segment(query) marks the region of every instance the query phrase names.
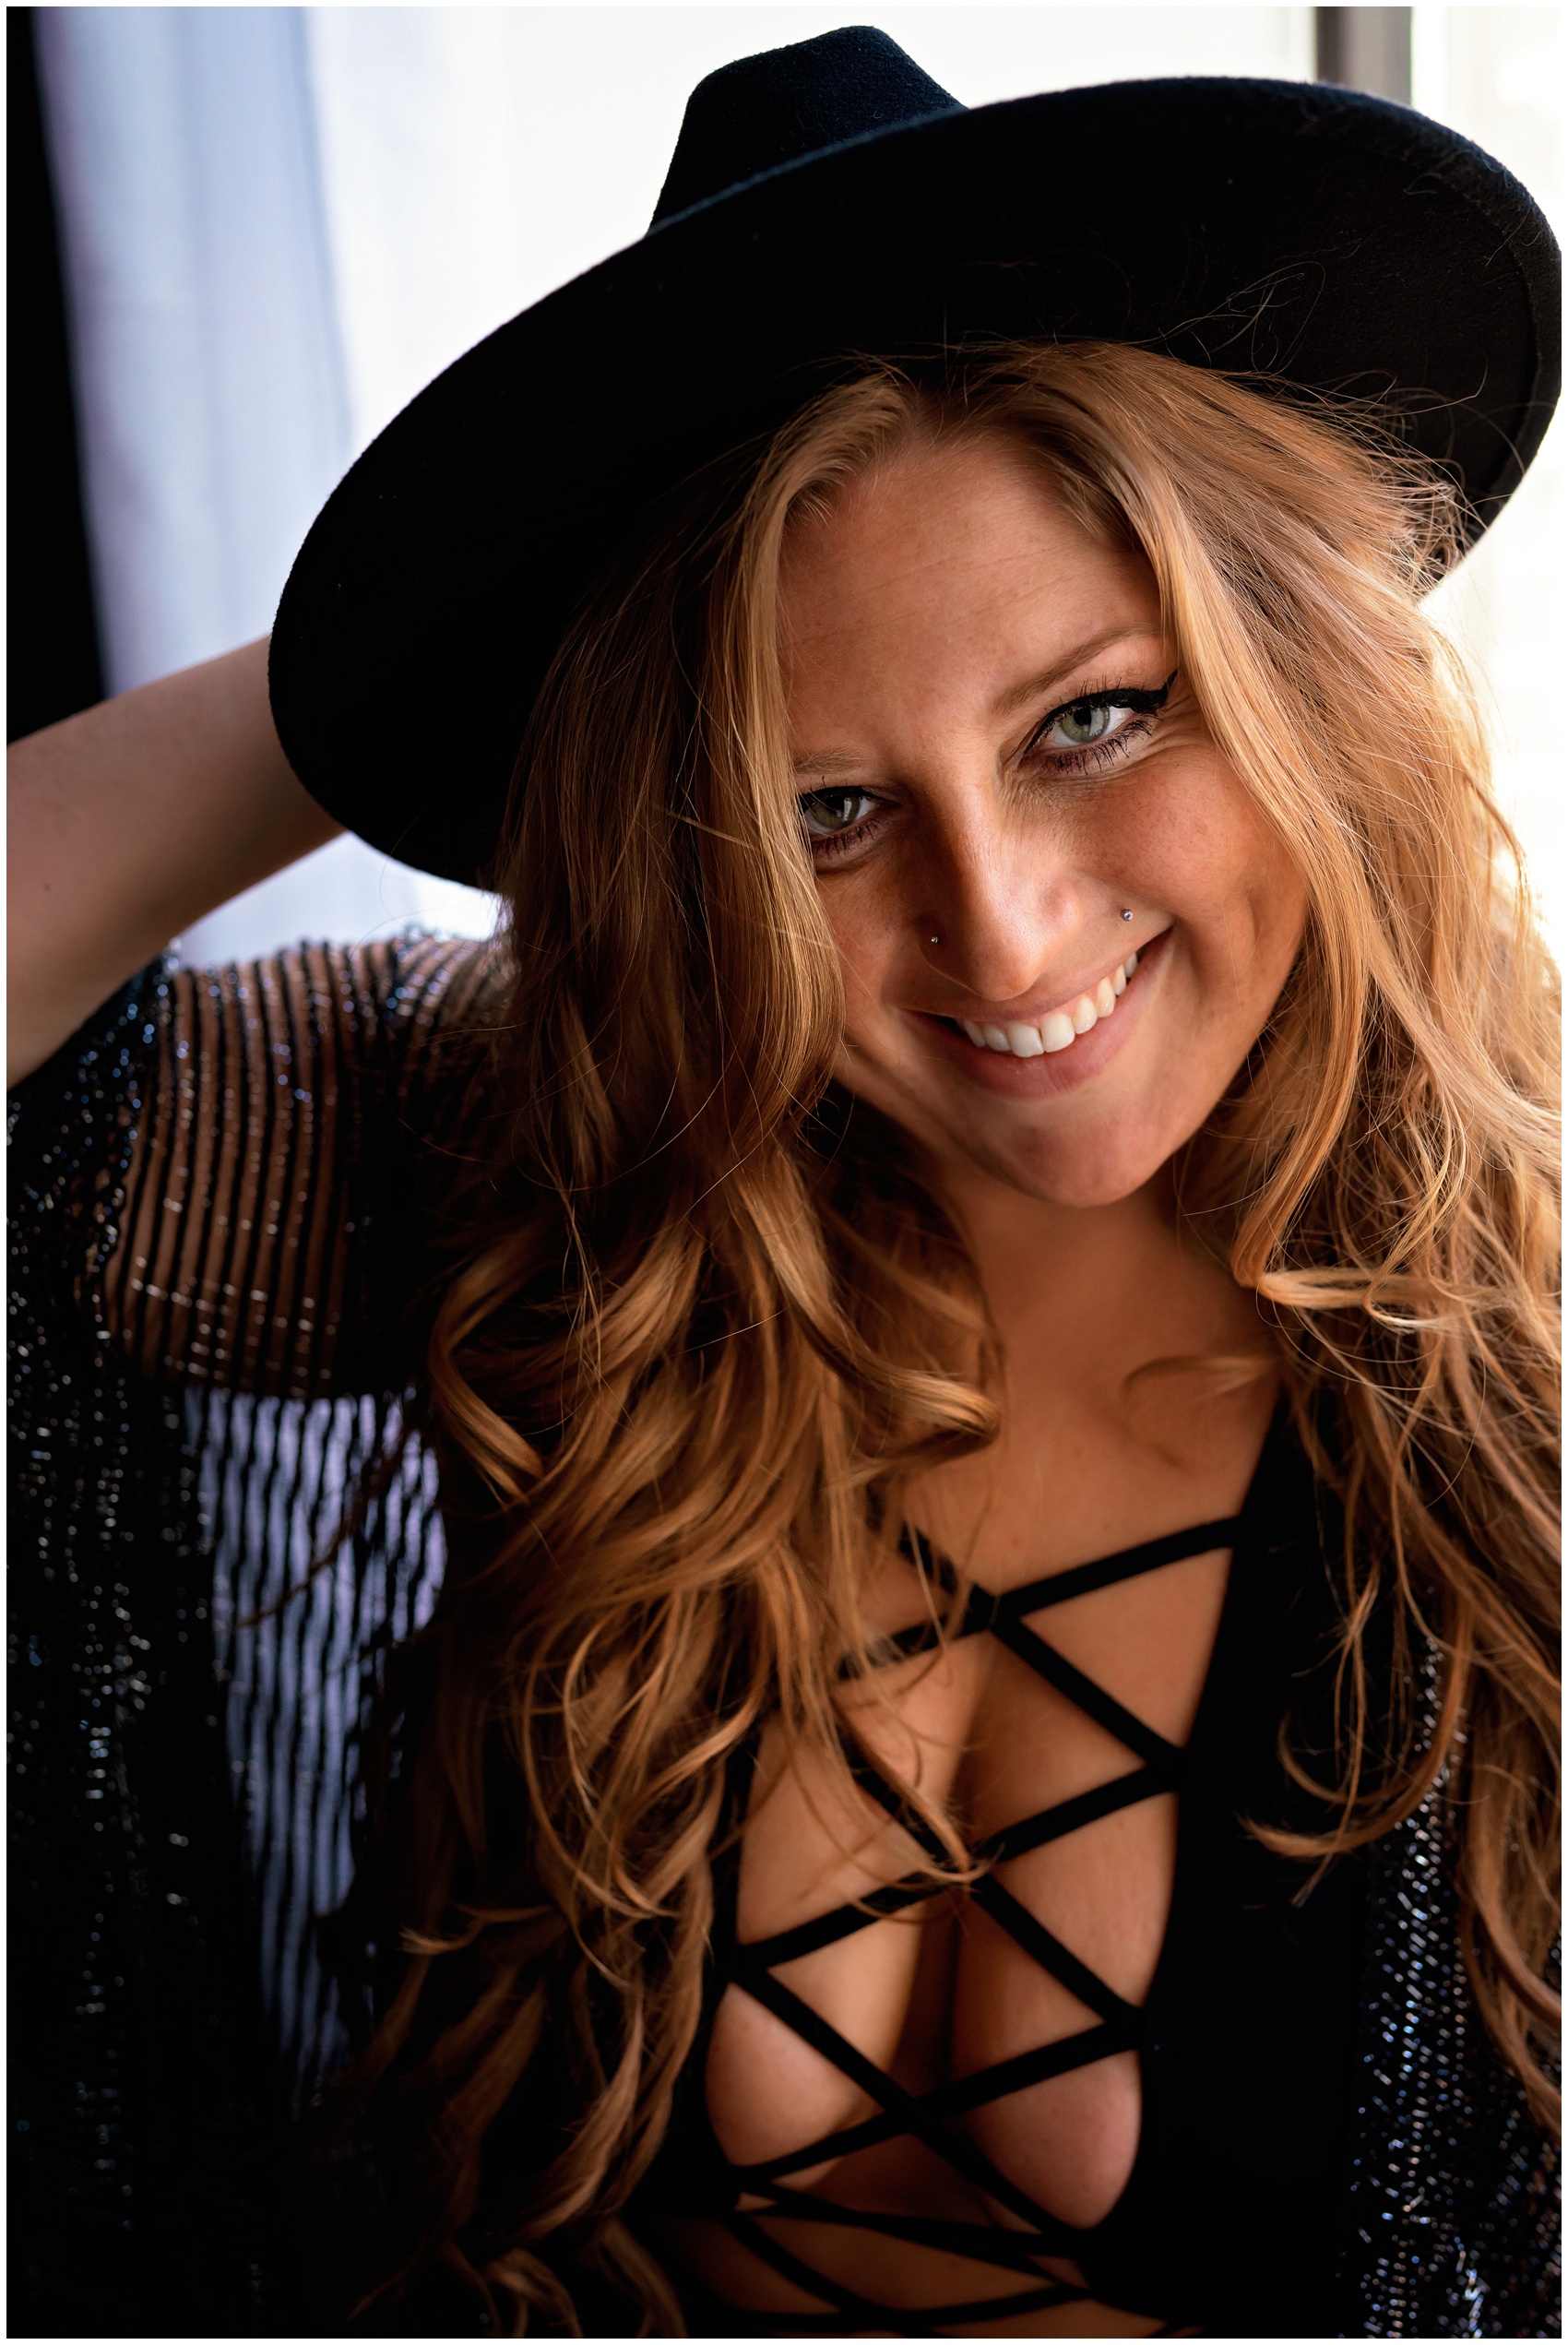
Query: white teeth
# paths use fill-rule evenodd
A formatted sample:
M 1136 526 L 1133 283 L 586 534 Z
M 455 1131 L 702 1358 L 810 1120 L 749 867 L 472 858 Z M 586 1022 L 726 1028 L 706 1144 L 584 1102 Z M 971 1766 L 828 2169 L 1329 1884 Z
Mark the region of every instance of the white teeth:
M 956 1020 L 975 1048 L 1026 1058 L 1060 1052 L 1114 1011 L 1117 1000 L 1138 966 L 1139 955 L 1133 951 L 1110 976 L 1099 981 L 1092 994 L 1086 993 L 1064 1008 L 1050 1012 L 1038 1027 L 1019 1021 L 1004 1026 Z

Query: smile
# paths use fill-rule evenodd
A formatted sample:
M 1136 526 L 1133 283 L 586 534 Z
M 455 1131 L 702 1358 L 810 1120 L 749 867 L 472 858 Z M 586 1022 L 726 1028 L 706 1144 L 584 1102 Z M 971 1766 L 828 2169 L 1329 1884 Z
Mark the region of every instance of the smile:
M 1060 1053 L 1116 1011 L 1117 1002 L 1139 966 L 1139 954 L 1134 950 L 1095 987 L 1063 1006 L 1047 1014 L 1039 1024 L 1011 1021 L 1004 1025 L 981 1024 L 959 1018 L 950 1020 L 976 1048 L 1025 1059 Z

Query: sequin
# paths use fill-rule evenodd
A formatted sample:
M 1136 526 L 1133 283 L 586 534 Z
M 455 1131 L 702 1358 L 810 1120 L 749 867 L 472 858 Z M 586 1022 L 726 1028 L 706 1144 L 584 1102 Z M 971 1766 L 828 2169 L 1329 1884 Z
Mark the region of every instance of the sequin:
M 17 2325 L 23 2333 L 272 2335 L 327 2326 L 291 2208 L 278 2197 L 281 2135 L 334 2062 L 340 2036 L 311 1928 L 346 1885 L 354 1736 L 381 1651 L 425 1613 L 439 1579 L 442 1543 L 434 1466 L 408 1428 L 414 1361 L 406 1328 L 431 1169 L 455 1143 L 470 1059 L 445 1045 L 474 1030 L 486 970 L 476 947 L 408 939 L 358 952 L 315 946 L 245 970 L 145 971 L 11 1099 L 12 1868 Z M 1435 1800 L 1372 1852 L 1359 2111 L 1337 2259 L 1347 2336 L 1556 2336 L 1556 2164 L 1488 2046 L 1463 1981 L 1440 1809 Z M 327 1572 L 310 1571 L 346 1517 L 353 1529 Z
M 1558 2151 L 1534 2128 L 1518 2082 L 1497 2061 L 1471 1999 L 1459 1951 L 1453 1873 L 1440 1787 L 1404 1825 L 1370 1851 L 1358 2117 L 1348 2194 L 1350 2220 L 1339 2263 L 1350 2334 L 1396 2337 L 1555 2337 L 1561 2334 L 1560 2172 Z

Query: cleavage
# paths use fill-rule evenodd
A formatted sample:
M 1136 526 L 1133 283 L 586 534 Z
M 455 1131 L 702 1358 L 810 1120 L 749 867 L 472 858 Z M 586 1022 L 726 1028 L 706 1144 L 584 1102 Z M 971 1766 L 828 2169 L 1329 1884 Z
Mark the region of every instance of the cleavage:
M 1097 2016 L 968 1899 L 946 1926 L 956 1932 L 945 2010 L 916 1990 L 926 1930 L 910 1917 L 874 1923 L 778 1968 L 778 1978 L 870 2061 L 917 2091 L 1085 2032 Z M 885 1771 L 920 1774 L 972 1839 L 1134 1770 L 1137 1757 L 992 1637 L 978 1637 L 885 1673 L 898 1686 L 897 1717 L 869 1697 L 856 1710 L 861 1737 Z M 996 1867 L 996 1881 L 1120 1997 L 1135 2006 L 1146 1998 L 1164 1936 L 1174 1875 L 1176 1798 L 1169 1791 L 1106 1815 Z M 1058 1651 L 1170 1743 L 1189 1734 L 1222 1606 L 1228 1557 L 1219 1550 L 1049 1609 L 1035 1623 Z M 1137 2053 L 1122 2049 L 970 2111 L 959 2123 L 975 2146 L 1051 2214 L 1079 2228 L 1099 2221 L 1124 2187 L 1136 2154 L 1142 2107 Z M 909 1873 L 914 1843 L 868 1806 L 831 1815 L 824 1784 L 783 1780 L 754 1815 L 742 1851 L 738 1934 L 743 1945 L 773 1934 Z M 710 2108 L 720 2144 L 737 2164 L 775 2156 L 859 2120 L 875 2104 L 829 2061 L 731 1985 L 717 2015 L 708 2068 Z M 791 2176 L 793 2183 L 833 2192 L 828 2167 Z

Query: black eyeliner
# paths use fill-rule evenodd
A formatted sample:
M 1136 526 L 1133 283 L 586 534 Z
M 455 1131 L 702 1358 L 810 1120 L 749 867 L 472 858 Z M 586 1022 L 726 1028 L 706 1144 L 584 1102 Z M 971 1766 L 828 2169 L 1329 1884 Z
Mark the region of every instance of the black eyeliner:
M 1042 717 L 1029 745 L 1061 715 L 1078 708 L 1125 708 L 1139 713 L 1155 713 L 1165 705 L 1179 672 L 1175 669 L 1159 688 L 1106 687 L 1074 696 L 1054 707 Z
M 1137 714 L 1156 713 L 1164 707 L 1180 669 L 1174 669 L 1160 688 L 1116 686 L 1103 687 L 1075 695 L 1047 710 L 1017 755 L 1025 759 L 1039 748 L 1041 739 L 1060 716 L 1075 709 L 1123 708 Z

